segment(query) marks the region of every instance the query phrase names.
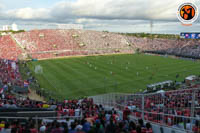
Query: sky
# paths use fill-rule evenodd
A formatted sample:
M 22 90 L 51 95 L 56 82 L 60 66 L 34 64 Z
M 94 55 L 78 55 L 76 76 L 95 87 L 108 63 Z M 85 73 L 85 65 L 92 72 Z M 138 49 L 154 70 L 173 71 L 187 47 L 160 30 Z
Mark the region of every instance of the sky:
M 98 30 L 100 31 L 105 30 L 113 32 L 150 32 L 157 33 L 174 34 L 178 34 L 181 32 L 200 32 L 200 18 L 191 26 L 183 26 L 180 22 L 177 17 L 177 13 L 179 5 L 185 2 L 192 2 L 197 5 L 198 8 L 200 8 L 200 0 L 0 0 L 0 30 L 2 25 L 15 23 L 20 27 L 18 28 L 27 30 L 36 29 L 40 29 L 53 28 L 57 24 L 79 24 L 83 25 L 85 29 L 94 30 Z

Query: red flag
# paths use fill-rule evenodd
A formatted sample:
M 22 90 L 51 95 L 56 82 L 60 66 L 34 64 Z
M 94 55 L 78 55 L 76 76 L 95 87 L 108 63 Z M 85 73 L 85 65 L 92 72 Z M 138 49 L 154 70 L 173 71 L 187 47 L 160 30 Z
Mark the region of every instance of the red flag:
M 2 87 L 0 90 L 0 94 L 1 94 L 5 91 L 4 90 Z

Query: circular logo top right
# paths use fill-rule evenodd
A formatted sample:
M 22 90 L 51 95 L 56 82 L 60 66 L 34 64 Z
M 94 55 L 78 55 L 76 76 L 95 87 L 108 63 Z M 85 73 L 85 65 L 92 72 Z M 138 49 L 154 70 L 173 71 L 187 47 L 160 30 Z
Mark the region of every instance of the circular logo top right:
M 192 3 L 184 3 L 179 6 L 177 14 L 178 18 L 182 23 L 182 24 L 186 25 L 190 25 L 195 21 L 197 20 L 199 13 L 198 14 L 198 9 L 196 5 Z

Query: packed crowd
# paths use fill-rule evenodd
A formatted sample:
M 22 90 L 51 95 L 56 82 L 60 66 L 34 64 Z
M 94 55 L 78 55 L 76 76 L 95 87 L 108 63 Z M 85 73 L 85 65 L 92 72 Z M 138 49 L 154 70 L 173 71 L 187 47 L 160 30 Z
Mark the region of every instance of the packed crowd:
M 116 53 L 120 52 L 121 53 L 131 53 L 138 49 L 142 51 L 154 51 L 165 54 L 170 54 L 180 56 L 185 56 L 200 57 L 199 50 L 200 52 L 200 46 L 198 45 L 199 41 L 197 40 L 173 39 L 166 39 L 156 38 L 152 39 L 148 38 L 141 38 L 130 36 L 126 36 L 118 34 L 112 33 L 92 31 L 78 30 L 34 30 L 26 32 L 10 35 L 2 36 L 0 39 L 1 47 L 0 45 L 1 53 L 0 58 L 12 59 L 16 59 L 24 52 L 29 54 L 35 58 L 52 58 L 58 56 L 80 55 L 95 54 Z M 69 50 L 69 52 L 63 51 L 65 50 Z
M 71 32 L 66 30 L 32 30 L 32 31 L 15 34 L 13 36 L 18 43 L 28 52 L 32 53 L 39 52 L 44 51 L 42 52 L 48 51 L 65 50 L 78 49 L 78 45 L 73 38 Z
M 25 32 L 17 34 L 12 35 L 12 36 L 19 45 L 28 53 L 34 58 L 50 58 L 58 56 L 80 55 L 94 54 L 115 53 L 121 52 L 125 53 L 129 53 L 133 51 L 132 47 L 131 47 L 123 36 L 118 34 L 99 32 L 94 31 L 74 30 L 32 30 L 34 31 Z M 68 50 L 68 52 L 66 51 L 64 50 Z
M 123 36 L 119 34 L 103 32 L 91 31 L 77 30 L 79 31 L 74 31 L 74 34 L 79 36 L 76 39 L 79 44 L 82 43 L 86 46 L 82 47 L 82 49 L 84 49 L 88 50 L 89 54 L 97 54 L 112 53 L 116 53 L 120 52 L 125 53 L 129 53 L 133 52 L 133 47 L 128 44 L 127 40 Z
M 5 90 L 6 90 L 11 87 L 14 86 L 22 86 L 24 85 L 24 81 L 22 79 L 21 75 L 19 71 L 19 67 L 16 61 L 9 60 L 5 59 L 0 59 L 0 85 L 1 85 L 0 87 L 4 89 Z
M 96 110 L 88 116 L 87 116 L 86 112 L 83 113 L 84 117 L 77 119 L 73 119 L 65 118 L 67 119 L 58 120 L 42 119 L 36 122 L 36 120 L 30 118 L 29 120 L 25 120 L 17 121 L 18 120 L 6 121 L 2 120 L 0 126 L 0 133 L 153 133 L 153 131 L 150 123 L 144 123 L 143 120 L 139 119 L 138 121 L 132 121 L 127 118 L 129 117 L 125 117 L 128 119 L 121 119 L 114 109 L 110 110 L 105 110 L 101 105 L 97 106 L 96 104 Z
M 196 124 L 188 117 L 194 117 L 198 119 L 200 118 L 200 90 L 198 89 L 187 89 L 185 90 L 178 90 L 156 93 L 144 95 L 144 119 L 149 121 L 167 125 L 169 126 L 173 126 L 177 125 L 181 123 L 183 125 L 177 127 L 184 129 L 186 129 L 190 130 Z M 115 97 L 117 103 L 116 108 L 123 109 L 119 105 L 127 106 L 127 107 L 131 112 L 130 114 L 136 117 L 141 118 L 142 116 L 142 96 L 140 95 L 127 95 L 126 98 L 122 96 Z M 193 110 L 194 112 L 191 111 Z
M 0 36 L 0 58 L 2 59 L 13 60 L 17 60 L 19 55 L 23 52 L 22 51 L 20 47 L 16 45 L 15 41 L 13 40 L 11 36 L 7 35 L 5 36 Z
M 199 41 L 195 39 L 194 40 L 176 39 L 164 39 L 156 38 L 152 39 L 146 38 L 140 38 L 128 36 L 126 37 L 129 43 L 134 44 L 135 49 L 136 48 L 138 48 L 143 51 L 151 51 L 158 52 L 164 54 L 168 54 L 180 56 L 196 57 L 200 57 L 199 51 L 200 51 Z

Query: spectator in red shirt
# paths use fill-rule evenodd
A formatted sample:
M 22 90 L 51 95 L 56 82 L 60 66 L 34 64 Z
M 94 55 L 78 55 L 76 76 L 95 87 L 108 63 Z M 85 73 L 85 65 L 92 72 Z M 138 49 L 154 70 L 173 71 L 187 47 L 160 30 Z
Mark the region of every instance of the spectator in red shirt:
M 38 133 L 37 128 L 36 130 L 35 126 L 33 122 L 30 127 L 30 133 Z
M 129 116 L 131 112 L 130 111 L 128 108 L 127 106 L 123 112 L 123 120 L 128 120 L 128 116 Z

